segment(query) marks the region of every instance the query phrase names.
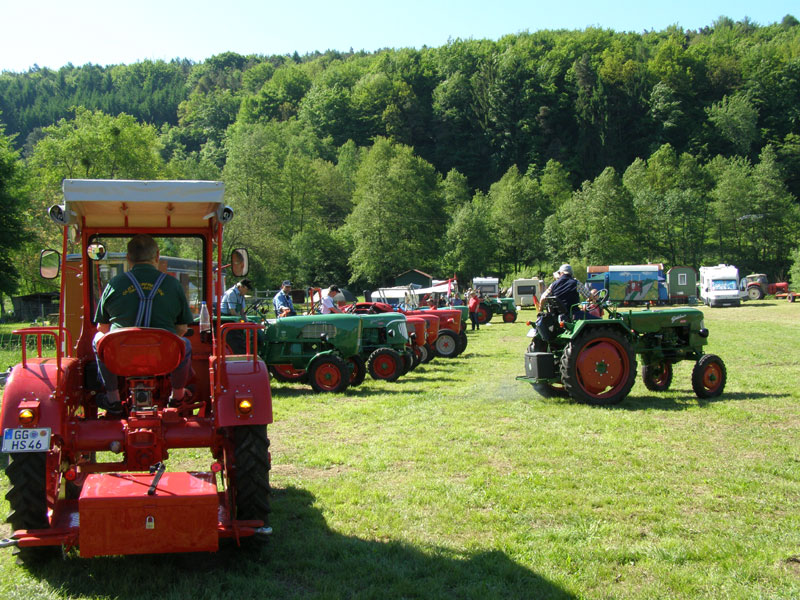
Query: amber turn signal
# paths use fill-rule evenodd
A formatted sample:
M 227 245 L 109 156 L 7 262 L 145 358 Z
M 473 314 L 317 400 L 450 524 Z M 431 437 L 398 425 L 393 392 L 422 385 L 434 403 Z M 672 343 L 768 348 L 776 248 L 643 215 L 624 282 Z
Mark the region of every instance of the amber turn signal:
M 26 408 L 19 410 L 19 420 L 20 424 L 25 425 L 31 425 L 35 424 L 36 418 L 36 414 L 33 410 Z

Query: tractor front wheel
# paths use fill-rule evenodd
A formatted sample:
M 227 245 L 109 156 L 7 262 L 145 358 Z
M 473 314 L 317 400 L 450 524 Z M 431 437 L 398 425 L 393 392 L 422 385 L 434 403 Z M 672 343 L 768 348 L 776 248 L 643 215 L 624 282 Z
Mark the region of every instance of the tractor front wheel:
M 428 343 L 424 344 L 425 356 L 421 361 L 424 364 L 429 362 L 435 358 L 435 352 L 432 346 Z
M 715 355 L 711 354 L 706 354 L 701 357 L 694 366 L 692 373 L 692 386 L 695 393 L 698 398 L 711 398 L 719 396 L 723 392 L 726 382 L 726 368 L 722 359 Z
M 347 359 L 346 363 L 350 368 L 350 375 L 349 386 L 355 387 L 363 383 L 366 375 L 366 363 L 360 355 L 354 355 Z
M 643 365 L 641 370 L 642 380 L 648 390 L 660 392 L 668 390 L 671 384 L 673 376 L 673 372 L 672 363 L 665 361 L 661 361 L 648 365 Z
M 375 379 L 385 380 L 392 382 L 396 380 L 400 377 L 402 370 L 402 358 L 398 352 L 390 348 L 379 348 L 372 353 L 368 360 L 368 367 L 370 375 Z
M 9 490 L 5 496 L 11 510 L 7 520 L 13 530 L 46 529 L 50 527 L 48 516 L 47 486 L 49 477 L 59 480 L 58 473 L 48 473 L 48 452 L 10 453 L 10 459 L 5 471 L 9 481 Z M 15 553 L 20 563 L 33 564 L 53 558 L 60 554 L 60 547 L 51 546 L 15 548 Z
M 505 312 L 503 315 L 503 321 L 506 323 L 513 323 L 516 321 L 517 317 L 517 312 Z
M 415 353 L 417 357 L 418 364 L 423 364 L 427 362 L 428 356 L 428 350 L 426 344 L 421 346 L 415 346 Z
M 236 518 L 240 520 L 260 520 L 267 524 L 270 507 L 269 498 L 270 494 L 269 475 L 270 466 L 269 451 L 269 440 L 267 436 L 267 429 L 265 425 L 244 425 L 232 427 L 232 433 L 235 467 L 232 471 L 234 475 L 233 484 L 235 492 L 236 512 Z
M 437 355 L 446 358 L 453 358 L 458 354 L 458 350 L 460 343 L 458 336 L 452 330 L 441 330 L 438 335 L 437 339 L 435 343 L 435 348 Z
M 459 334 L 460 346 L 458 353 L 459 355 L 465 351 L 467 347 L 468 343 L 468 338 L 466 332 L 466 330 L 462 330 Z
M 350 366 L 337 356 L 333 355 L 326 355 L 315 359 L 311 364 L 309 371 L 309 381 L 314 391 L 320 393 L 324 392 L 341 393 L 348 387 L 350 379 Z
M 636 359 L 629 340 L 617 330 L 606 327 L 594 327 L 580 335 L 566 346 L 562 355 L 560 369 L 562 382 L 566 391 L 574 400 L 595 405 L 608 405 L 620 403 L 629 393 L 635 381 L 636 373 Z

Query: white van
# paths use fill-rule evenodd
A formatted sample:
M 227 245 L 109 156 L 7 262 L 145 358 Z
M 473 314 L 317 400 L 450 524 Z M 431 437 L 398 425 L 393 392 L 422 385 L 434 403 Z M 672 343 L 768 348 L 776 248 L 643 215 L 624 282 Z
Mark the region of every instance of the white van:
M 699 271 L 700 277 L 700 297 L 703 303 L 711 307 L 718 306 L 739 306 L 746 293 L 739 290 L 739 276 L 738 269 L 731 265 L 721 264 L 716 266 L 706 267 L 700 267 Z
M 513 281 L 512 286 L 512 296 L 516 305 L 521 307 L 534 305 L 534 296 L 539 300 L 545 288 L 544 281 L 538 278 L 531 278 L 529 279 L 518 279 Z

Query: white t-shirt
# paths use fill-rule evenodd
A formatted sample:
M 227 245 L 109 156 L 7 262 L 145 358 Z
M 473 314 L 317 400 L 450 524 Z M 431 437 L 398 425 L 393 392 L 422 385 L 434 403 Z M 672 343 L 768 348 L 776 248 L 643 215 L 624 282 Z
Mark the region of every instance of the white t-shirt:
M 321 310 L 322 314 L 328 314 L 333 312 L 332 310 L 334 306 L 334 299 L 330 296 L 326 296 L 322 299 L 321 306 Z

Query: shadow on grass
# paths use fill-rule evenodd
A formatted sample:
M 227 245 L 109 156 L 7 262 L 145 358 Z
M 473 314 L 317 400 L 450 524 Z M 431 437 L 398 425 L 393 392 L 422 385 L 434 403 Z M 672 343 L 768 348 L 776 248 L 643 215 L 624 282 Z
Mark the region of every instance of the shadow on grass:
M 770 394 L 755 392 L 734 392 L 730 393 L 724 393 L 720 396 L 713 398 L 699 398 L 692 393 L 677 397 L 673 396 L 652 395 L 644 396 L 629 396 L 620 404 L 607 407 L 612 409 L 631 410 L 684 410 L 696 405 L 702 407 L 718 403 L 751 400 L 756 400 L 764 398 L 789 397 L 789 394 Z
M 438 547 L 422 549 L 403 542 L 369 540 L 341 534 L 329 528 L 311 493 L 299 488 L 290 487 L 273 491 L 273 512 L 271 521 L 275 531 L 268 543 L 246 549 L 226 548 L 215 554 L 160 555 L 86 559 L 73 557 L 31 569 L 32 576 L 44 580 L 64 597 L 111 597 L 125 600 L 152 599 L 298 598 L 533 598 L 566 599 L 575 597 L 534 572 L 515 563 L 500 551 L 461 553 Z

